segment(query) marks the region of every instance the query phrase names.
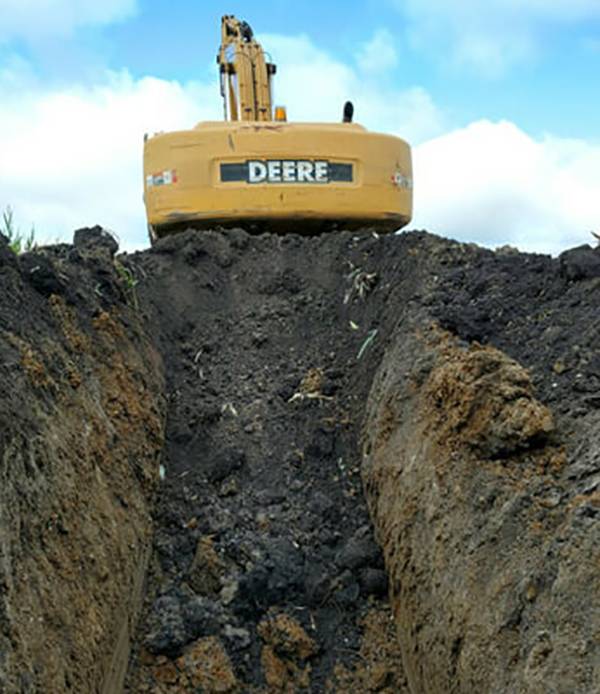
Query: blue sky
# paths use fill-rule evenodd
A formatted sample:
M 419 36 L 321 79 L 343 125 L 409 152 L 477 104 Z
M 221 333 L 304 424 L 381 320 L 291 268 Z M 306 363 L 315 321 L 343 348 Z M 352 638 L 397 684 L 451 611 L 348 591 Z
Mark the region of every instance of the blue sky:
M 360 46 L 380 30 L 387 29 L 398 56 L 398 67 L 384 76 L 399 87 L 424 85 L 436 101 L 443 104 L 453 124 L 462 125 L 478 118 L 508 119 L 516 122 L 533 134 L 550 130 L 558 135 L 600 138 L 599 110 L 590 107 L 593 101 L 600 105 L 600 12 L 595 20 L 569 23 L 544 21 L 542 17 L 531 21 L 532 56 L 514 66 L 507 58 L 507 69 L 489 74 L 485 65 L 446 62 L 447 40 L 438 45 L 424 45 L 413 40 L 414 20 L 400 2 L 353 1 L 299 2 L 272 0 L 260 3 L 234 2 L 225 5 L 221 2 L 186 3 L 174 13 L 169 2 L 150 2 L 143 4 L 141 16 L 112 30 L 111 67 L 118 68 L 126 64 L 135 75 L 154 74 L 168 79 L 193 80 L 205 70 L 213 70 L 219 19 L 225 6 L 233 14 L 244 17 L 262 34 L 305 34 L 317 46 L 347 64 L 355 61 Z M 442 28 L 433 31 L 434 41 L 442 39 Z
M 0 117 L 0 206 L 11 204 L 25 227 L 32 223 L 52 237 L 68 238 L 74 226 L 99 222 L 116 230 L 127 249 L 145 244 L 140 176 L 143 131 L 188 127 L 201 119 L 220 116 L 215 63 L 222 13 L 231 13 L 248 20 L 279 67 L 275 98 L 288 105 L 291 120 L 337 120 L 344 99 L 355 101 L 357 119 L 368 127 L 402 135 L 414 145 L 416 200 L 415 225 L 449 236 L 494 246 L 509 243 L 530 250 L 557 252 L 566 246 L 592 241 L 589 231 L 600 225 L 600 0 L 362 0 L 230 2 L 168 2 L 151 0 L 0 0 L 0 87 L 5 95 Z

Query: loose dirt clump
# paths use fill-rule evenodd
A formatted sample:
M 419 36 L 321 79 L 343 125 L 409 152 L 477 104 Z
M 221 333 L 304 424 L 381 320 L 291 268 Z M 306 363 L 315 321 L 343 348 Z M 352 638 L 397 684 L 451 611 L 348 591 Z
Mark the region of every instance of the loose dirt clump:
M 377 692 L 384 694 L 403 694 L 409 692 L 402 664 L 402 657 L 396 635 L 396 625 L 388 609 L 375 608 L 366 615 L 362 623 L 364 631 L 358 656 L 359 660 L 358 665 L 350 671 L 342 665 L 337 665 L 331 678 L 327 683 L 325 692 L 339 694 L 353 691 L 366 693 Z
M 309 687 L 311 666 L 305 662 L 316 653 L 317 649 L 315 642 L 306 633 L 298 622 L 285 613 L 270 613 L 258 625 L 257 632 L 264 642 L 261 655 L 261 661 L 268 690 L 275 692 L 293 692 Z
M 209 535 L 198 539 L 195 556 L 192 562 L 187 580 L 188 584 L 195 593 L 201 595 L 209 595 L 218 593 L 221 588 L 221 578 L 225 573 L 225 565 L 215 550 L 213 540 Z
M 423 391 L 430 418 L 435 429 L 438 442 L 449 446 L 461 444 L 472 448 L 485 457 L 503 457 L 544 444 L 555 427 L 550 410 L 534 399 L 530 375 L 518 364 L 496 349 L 475 344 L 467 350 L 461 349 L 450 341 L 438 346 L 443 353 L 441 366 L 431 373 Z

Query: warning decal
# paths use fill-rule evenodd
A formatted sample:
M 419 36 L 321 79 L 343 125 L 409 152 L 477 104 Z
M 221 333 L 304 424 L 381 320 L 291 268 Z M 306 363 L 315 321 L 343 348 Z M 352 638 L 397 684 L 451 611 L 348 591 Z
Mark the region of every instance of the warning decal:
M 177 183 L 177 174 L 176 170 L 166 170 L 159 173 L 151 174 L 146 177 L 146 183 L 147 187 L 159 186 L 168 185 L 172 184 Z

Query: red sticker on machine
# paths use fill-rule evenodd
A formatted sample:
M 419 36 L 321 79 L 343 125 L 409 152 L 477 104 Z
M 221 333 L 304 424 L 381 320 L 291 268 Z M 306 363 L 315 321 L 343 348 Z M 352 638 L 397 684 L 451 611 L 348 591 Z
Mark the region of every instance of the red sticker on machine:
M 177 183 L 178 179 L 176 170 L 166 170 L 159 173 L 151 174 L 146 177 L 146 183 L 147 187 L 160 186 L 173 184 Z

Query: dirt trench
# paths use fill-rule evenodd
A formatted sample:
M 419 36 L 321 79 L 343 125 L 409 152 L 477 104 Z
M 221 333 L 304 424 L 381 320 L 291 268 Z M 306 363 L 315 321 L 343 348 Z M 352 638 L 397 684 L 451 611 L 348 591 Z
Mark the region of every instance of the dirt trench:
M 194 687 L 209 689 L 224 679 L 223 691 L 346 691 L 351 686 L 367 690 L 401 691 L 405 686 L 387 600 L 387 583 L 382 554 L 375 542 L 361 488 L 358 435 L 370 377 L 380 351 L 374 297 L 380 277 L 374 267 L 379 264 L 378 239 L 346 235 L 317 239 L 263 235 L 256 238 L 235 230 L 226 234 L 184 234 L 162 242 L 152 253 L 129 257 L 128 266 L 137 277 L 152 277 L 151 283 L 139 282 L 139 301 L 148 308 L 147 323 L 157 326 L 159 350 L 165 357 L 169 410 L 164 464 L 166 473 L 155 514 L 157 528 L 151 589 L 128 682 L 129 691 L 188 691 Z M 198 666 L 208 649 L 214 658 L 214 668 Z M 370 630 L 385 648 L 364 641 L 363 634 Z
M 111 240 L 98 228 L 76 234 L 75 243 L 15 258 L 2 251 L 0 275 L 5 297 L 0 309 L 5 360 L 3 427 L 3 496 L 2 535 L 1 692 L 118 691 L 124 678 L 127 692 L 347 692 L 598 691 L 598 613 L 588 607 L 598 597 L 599 431 L 600 381 L 597 304 L 600 276 L 599 252 L 585 246 L 553 259 L 503 249 L 496 253 L 417 232 L 395 236 L 341 233 L 318 237 L 248 235 L 243 231 L 184 233 L 163 240 L 151 250 L 117 258 Z M 15 448 L 15 441 L 40 441 L 36 450 Z

